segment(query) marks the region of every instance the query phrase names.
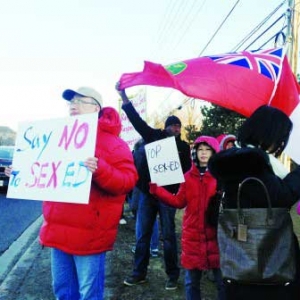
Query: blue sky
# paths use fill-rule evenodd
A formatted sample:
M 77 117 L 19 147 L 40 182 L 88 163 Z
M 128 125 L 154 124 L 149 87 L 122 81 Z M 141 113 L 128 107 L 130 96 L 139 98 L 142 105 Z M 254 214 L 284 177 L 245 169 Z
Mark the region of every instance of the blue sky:
M 229 52 L 282 2 L 282 0 L 241 0 L 210 44 L 205 48 L 211 37 L 237 1 L 233 0 L 118 0 L 25 0 L 2 1 L 0 16 L 0 78 L 1 96 L 0 125 L 17 129 L 18 122 L 30 120 L 47 119 L 67 116 L 67 107 L 61 96 L 63 89 L 90 86 L 98 90 L 103 96 L 105 105 L 118 107 L 118 95 L 113 88 L 122 73 L 142 71 L 144 59 L 164 64 L 197 57 L 204 50 L 203 55 Z M 164 90 L 155 91 L 155 99 L 149 99 L 149 113 L 154 110 L 164 98 Z M 287 9 L 287 3 L 278 12 L 277 17 Z M 283 26 L 284 18 L 277 26 Z

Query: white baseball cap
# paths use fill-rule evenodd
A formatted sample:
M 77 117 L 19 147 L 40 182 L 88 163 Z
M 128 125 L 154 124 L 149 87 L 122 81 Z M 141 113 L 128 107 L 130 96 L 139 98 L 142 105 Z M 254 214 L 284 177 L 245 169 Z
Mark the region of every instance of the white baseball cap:
M 74 96 L 78 95 L 80 96 L 93 98 L 99 105 L 102 109 L 102 96 L 95 90 L 89 87 L 81 87 L 76 90 L 74 90 L 68 89 L 63 92 L 62 96 L 65 100 L 69 101 L 73 99 L 74 97 Z

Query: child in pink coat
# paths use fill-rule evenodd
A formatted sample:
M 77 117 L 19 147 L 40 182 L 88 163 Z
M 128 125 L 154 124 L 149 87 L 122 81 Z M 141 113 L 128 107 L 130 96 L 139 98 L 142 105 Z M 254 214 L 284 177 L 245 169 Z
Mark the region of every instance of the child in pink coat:
M 186 271 L 185 280 L 185 292 L 187 300 L 196 300 L 201 298 L 200 282 L 204 270 L 212 270 L 218 290 L 218 300 L 225 300 L 224 287 L 221 275 L 219 253 L 217 241 L 217 232 L 216 228 L 208 223 L 206 217 L 206 211 L 212 196 L 216 195 L 217 183 L 207 168 L 208 161 L 213 154 L 219 151 L 219 143 L 215 138 L 208 136 L 201 136 L 195 140 L 192 152 L 192 167 L 184 176 L 186 181 L 182 183 L 176 195 L 172 194 L 162 187 L 160 187 L 153 183 L 150 184 L 150 192 L 160 200 L 169 205 L 178 208 L 185 208 L 183 219 L 181 245 L 182 243 L 181 263 Z

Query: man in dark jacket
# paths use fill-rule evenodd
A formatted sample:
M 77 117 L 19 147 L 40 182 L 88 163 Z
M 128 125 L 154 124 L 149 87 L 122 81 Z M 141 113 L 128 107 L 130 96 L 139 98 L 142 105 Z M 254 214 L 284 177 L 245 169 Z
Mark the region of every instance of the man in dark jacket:
M 146 282 L 146 278 L 150 255 L 149 251 L 153 225 L 156 219 L 158 213 L 159 213 L 161 225 L 161 230 L 163 238 L 163 245 L 166 273 L 168 277 L 165 287 L 168 290 L 173 290 L 177 288 L 177 283 L 179 276 L 178 256 L 177 243 L 175 231 L 175 217 L 176 209 L 166 205 L 155 199 L 149 192 L 149 188 L 150 176 L 145 153 L 144 145 L 159 140 L 169 137 L 174 136 L 175 138 L 183 173 L 189 170 L 191 166 L 190 149 L 189 145 L 180 138 L 181 126 L 181 122 L 177 116 L 169 116 L 166 121 L 164 130 L 152 128 L 141 118 L 128 98 L 124 90 L 118 90 L 123 102 L 122 107 L 136 131 L 141 135 L 144 140 L 145 144 L 139 148 L 136 161 L 138 161 L 137 166 L 139 177 L 137 187 L 142 191 L 141 195 L 138 214 L 137 218 L 140 225 L 141 234 L 136 243 L 136 247 L 134 261 L 134 268 L 132 274 L 124 280 L 124 284 L 128 286 L 132 286 Z M 164 186 L 169 192 L 176 193 L 178 190 L 179 184 Z

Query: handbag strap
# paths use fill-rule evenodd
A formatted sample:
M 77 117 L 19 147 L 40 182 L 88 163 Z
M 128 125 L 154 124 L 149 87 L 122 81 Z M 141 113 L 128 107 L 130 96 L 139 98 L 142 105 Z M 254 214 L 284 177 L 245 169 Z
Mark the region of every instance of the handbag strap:
M 243 222 L 244 220 L 243 211 L 240 205 L 240 196 L 242 188 L 242 187 L 246 182 L 251 181 L 255 181 L 259 183 L 260 183 L 263 188 L 267 201 L 268 204 L 267 209 L 267 218 L 268 222 L 272 220 L 273 218 L 272 208 L 271 203 L 270 197 L 267 189 L 264 183 L 259 179 L 255 177 L 248 177 L 242 181 L 239 185 L 238 187 L 237 202 L 237 207 L 239 220 Z

